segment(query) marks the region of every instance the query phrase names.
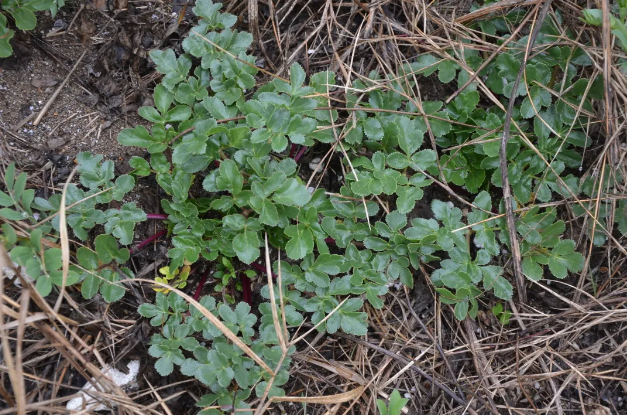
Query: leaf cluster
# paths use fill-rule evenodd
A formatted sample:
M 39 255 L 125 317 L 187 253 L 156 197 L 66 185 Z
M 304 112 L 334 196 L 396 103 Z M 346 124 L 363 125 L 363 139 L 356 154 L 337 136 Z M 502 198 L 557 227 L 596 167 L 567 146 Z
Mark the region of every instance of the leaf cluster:
M 59 8 L 64 6 L 66 0 L 2 0 L 0 3 L 0 58 L 5 58 L 11 56 L 13 52 L 10 42 L 16 33 L 8 27 L 7 17 L 4 13 L 10 15 L 18 29 L 28 31 L 32 30 L 36 27 L 37 20 L 35 12 L 49 10 L 54 18 Z

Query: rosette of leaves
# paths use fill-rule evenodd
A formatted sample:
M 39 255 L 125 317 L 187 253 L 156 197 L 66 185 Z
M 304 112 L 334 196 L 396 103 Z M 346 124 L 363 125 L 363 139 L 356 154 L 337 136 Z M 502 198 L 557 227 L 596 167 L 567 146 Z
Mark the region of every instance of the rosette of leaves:
M 478 207 L 469 214 L 469 221 L 478 220 L 473 227 L 475 232 L 474 243 L 478 250 L 472 252 L 466 233 L 459 231 L 466 227 L 461 221 L 463 212 L 449 202 L 434 200 L 431 205 L 434 219 L 417 218 L 412 221 L 412 226 L 406 229 L 404 233 L 410 239 L 425 244 L 433 244 L 435 250 L 447 252 L 448 257 L 440 262 L 440 268 L 431 273 L 431 280 L 440 294 L 443 302 L 455 305 L 455 317 L 462 321 L 468 314 L 472 319 L 476 317 L 478 310 L 478 297 L 484 293 L 479 288 L 479 283 L 486 292 L 492 290 L 496 297 L 506 300 L 512 299 L 513 287 L 502 275 L 503 271 L 502 267 L 491 264 L 493 255 L 497 255 L 499 251 L 494 231 L 483 225 L 488 222 L 480 223 L 486 215 L 491 214 L 491 201 L 487 192 L 481 192 L 474 201 L 474 205 Z
M 70 267 L 80 276 L 81 284 L 81 293 L 85 299 L 91 299 L 99 292 L 107 303 L 118 301 L 125 295 L 125 288 L 119 283 L 120 279 L 127 279 L 135 277 L 132 272 L 128 267 L 121 267 L 121 265 L 128 261 L 130 257 L 130 251 L 126 248 L 119 248 L 117 239 L 109 235 L 99 235 L 94 239 L 95 251 L 85 247 L 80 247 L 77 251 L 76 256 L 78 264 Z
M 157 359 L 155 363 L 156 370 L 163 376 L 171 374 L 177 366 L 182 374 L 195 378 L 210 389 L 211 393 L 204 395 L 196 405 L 202 408 L 214 406 L 216 401 L 222 406 L 227 396 L 231 399 L 228 405 L 234 405 L 238 409 L 247 409 L 251 407 L 244 401 L 254 392 L 258 398 L 262 396 L 270 379 L 269 375 L 240 349 L 226 340 L 222 333 L 195 307 L 189 307 L 183 299 L 173 292 L 168 295 L 158 292 L 155 304 L 147 303 L 140 306 L 139 311 L 142 316 L 150 318 L 152 326 L 162 326 L 161 332 L 152 336 L 150 343 L 149 354 Z M 225 303 L 217 304 L 212 297 L 207 296 L 200 299 L 200 304 L 221 319 L 228 329 L 241 338 L 258 355 L 271 367 L 276 367 L 282 361 L 281 367 L 273 381 L 268 396 L 281 396 L 286 393 L 280 388 L 290 378 L 287 369 L 291 361 L 289 356 L 294 352 L 293 348 L 289 349 L 285 358 L 279 345 L 272 319 L 270 304 L 264 303 L 259 308 L 262 314 L 262 319 L 258 330 L 253 329 L 257 322 L 257 317 L 250 313 L 250 306 L 242 301 L 234 309 Z M 200 413 L 213 414 L 222 414 L 218 409 L 205 409 Z M 297 320 L 291 315 L 286 315 L 288 323 L 301 323 L 303 319 Z
M 129 175 L 121 175 L 114 179 L 114 163 L 109 160 L 103 161 L 103 155 L 93 155 L 87 151 L 77 155 L 76 160 L 78 164 L 79 180 L 85 191 L 74 184 L 68 184 L 66 199 L 66 220 L 76 236 L 82 240 L 88 240 L 88 232 L 97 225 L 104 225 L 105 232 L 114 236 L 124 245 L 128 245 L 133 241 L 135 224 L 146 220 L 146 214 L 133 203 L 126 203 L 119 209 L 100 210 L 98 205 L 106 204 L 112 201 L 122 201 L 126 194 L 135 187 L 135 178 Z M 59 213 L 62 194 L 55 194 L 46 199 L 35 197 L 35 206 L 41 211 L 55 217 L 51 220 L 54 229 L 59 230 Z
M 567 277 L 568 272 L 578 272 L 582 270 L 584 265 L 584 259 L 583 255 L 575 251 L 576 244 L 573 240 L 561 238 L 565 230 L 565 223 L 561 220 L 556 221 L 556 209 L 541 210 L 536 206 L 521 215 L 516 224 L 517 230 L 521 238 L 521 254 L 523 258 L 522 265 L 524 275 L 531 280 L 538 281 L 544 276 L 544 266 L 547 265 L 550 272 L 554 277 L 562 279 Z M 502 233 L 505 242 L 509 243 L 507 237 Z
M 34 227 L 29 238 L 18 238 L 10 223 L 4 223 L 5 244 L 15 262 L 22 266 L 27 275 L 34 280 L 38 291 L 43 297 L 51 293 L 52 286 L 62 286 L 61 255 L 57 243 L 60 226 L 59 213 L 62 195 L 57 193 L 46 199 L 35 197 L 35 189 L 26 189 L 27 173 L 16 174 L 15 165 L 11 163 L 5 172 L 5 185 L 7 192 L 0 191 L 0 216 L 9 221 L 25 221 Z M 112 161 L 103 161 L 103 156 L 94 156 L 89 153 L 80 153 L 77 157 L 80 186 L 68 183 L 65 202 L 66 222 L 80 240 L 88 240 L 88 232 L 97 225 L 104 225 L 105 232 L 118 238 L 122 244 L 131 244 L 135 224 L 146 219 L 146 215 L 132 203 L 126 203 L 119 209 L 100 210 L 98 206 L 115 200 L 120 202 L 136 183 L 132 176 L 122 175 L 114 180 L 114 166 Z M 82 285 L 83 295 L 90 299 L 100 289 L 107 302 L 115 301 L 123 295 L 124 289 L 112 283 L 119 279 L 119 272 L 108 268 L 100 268 L 116 257 L 119 265 L 128 260 L 128 250 L 119 251 L 117 247 L 118 242 L 112 236 L 104 235 L 95 238 L 96 250 L 102 256 L 98 259 L 95 253 L 86 248 L 79 248 L 77 256 L 78 267 L 71 267 L 65 282 L 67 287 L 85 279 Z M 125 278 L 133 276 L 127 268 L 121 268 Z

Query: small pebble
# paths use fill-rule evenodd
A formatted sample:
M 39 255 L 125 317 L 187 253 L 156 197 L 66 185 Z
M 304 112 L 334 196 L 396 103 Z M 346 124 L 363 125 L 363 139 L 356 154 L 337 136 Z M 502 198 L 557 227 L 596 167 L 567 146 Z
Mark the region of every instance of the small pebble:
M 66 28 L 67 27 L 67 23 L 62 19 L 59 19 L 55 21 L 53 27 L 56 30 L 61 30 Z
M 322 171 L 323 167 L 321 164 L 321 158 L 315 157 L 317 158 L 312 159 L 310 163 L 309 164 L 309 168 L 315 172 L 313 173 L 318 173 Z

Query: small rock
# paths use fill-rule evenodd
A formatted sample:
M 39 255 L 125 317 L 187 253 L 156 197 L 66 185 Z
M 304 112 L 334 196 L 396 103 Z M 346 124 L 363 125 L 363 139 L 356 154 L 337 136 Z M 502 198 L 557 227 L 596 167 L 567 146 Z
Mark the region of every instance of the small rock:
M 321 159 L 317 157 L 313 159 L 312 159 L 310 163 L 309 164 L 309 168 L 315 172 L 313 173 L 317 173 L 322 172 L 323 167 L 321 164 Z
M 58 84 L 59 82 L 58 78 L 54 76 L 48 75 L 43 75 L 41 76 L 36 76 L 32 78 L 31 83 L 34 87 L 39 88 L 45 88 L 54 86 Z
M 62 146 L 66 143 L 66 140 L 62 138 L 56 138 L 52 139 L 49 139 L 47 142 L 49 149 L 53 150 L 58 148 Z
M 55 21 L 53 27 L 54 30 L 62 30 L 66 28 L 67 27 L 67 23 L 62 19 L 59 19 Z

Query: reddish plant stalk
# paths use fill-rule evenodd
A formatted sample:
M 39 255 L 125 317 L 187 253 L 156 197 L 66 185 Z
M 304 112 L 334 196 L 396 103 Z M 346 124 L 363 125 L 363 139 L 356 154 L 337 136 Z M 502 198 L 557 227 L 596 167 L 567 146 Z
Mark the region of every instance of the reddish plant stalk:
M 204 286 L 207 280 L 210 271 L 207 269 L 203 275 L 202 275 L 197 288 L 193 296 L 193 299 L 197 301 L 200 297 Z
M 302 156 L 308 147 L 304 146 L 302 146 L 302 147 L 295 157 L 294 156 L 294 161 L 298 162 L 298 161 Z
M 136 252 L 142 249 L 146 246 L 160 237 L 165 235 L 167 234 L 167 230 L 161 230 L 143 241 L 138 245 L 130 250 L 131 253 Z
M 146 214 L 147 219 L 150 220 L 150 219 L 155 220 L 166 220 L 168 219 L 168 215 L 166 214 Z
M 256 270 L 263 273 L 267 273 L 266 267 L 263 266 L 254 262 L 250 264 L 255 270 Z M 277 276 L 273 271 L 271 274 L 274 279 L 278 278 L 277 277 Z
M 242 287 L 243 300 L 249 305 L 252 305 L 252 286 L 250 278 L 247 277 L 244 273 L 240 273 L 240 280 Z
M 297 145 L 292 143 L 290 150 L 289 156 L 290 158 L 294 158 L 295 153 L 296 154 L 298 146 Z

